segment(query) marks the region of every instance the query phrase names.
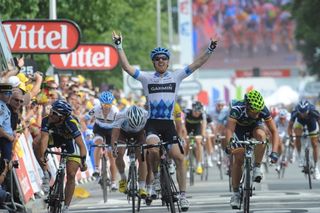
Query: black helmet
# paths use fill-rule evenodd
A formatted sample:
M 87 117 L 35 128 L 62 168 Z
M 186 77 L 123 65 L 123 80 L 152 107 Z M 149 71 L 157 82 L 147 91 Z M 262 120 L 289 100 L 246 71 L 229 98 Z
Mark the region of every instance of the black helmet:
M 203 111 L 203 106 L 201 102 L 197 101 L 192 104 L 192 109 L 195 111 Z
M 303 113 L 308 113 L 308 112 L 310 109 L 310 103 L 307 101 L 303 100 L 301 101 L 300 101 L 297 108 L 298 110 L 298 112 Z
M 72 112 L 72 108 L 70 104 L 63 100 L 59 100 L 55 101 L 52 105 L 52 110 L 62 115 L 69 116 Z

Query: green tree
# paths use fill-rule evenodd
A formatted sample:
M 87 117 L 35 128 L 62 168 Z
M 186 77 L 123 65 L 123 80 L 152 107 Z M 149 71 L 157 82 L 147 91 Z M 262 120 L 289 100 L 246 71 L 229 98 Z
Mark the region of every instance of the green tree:
M 316 18 L 320 7 L 320 0 L 310 0 L 306 1 L 302 0 L 295 0 L 292 5 L 291 10 L 294 17 L 296 21 L 296 37 L 298 41 L 298 48 L 301 52 L 309 70 L 311 74 L 316 74 L 320 77 L 320 21 Z
M 156 20 L 156 2 L 148 0 L 120 0 L 116 1 L 112 0 L 70 0 L 66 1 L 57 1 L 57 17 L 59 18 L 72 20 L 77 23 L 81 30 L 81 42 L 90 43 L 112 43 L 111 32 L 114 30 L 123 34 L 124 44 L 128 58 L 131 64 L 137 64 L 143 69 L 149 70 L 153 68 L 149 58 L 149 52 L 155 47 L 156 41 L 156 30 L 155 26 Z M 0 0 L 0 12 L 3 20 L 12 19 L 47 19 L 49 16 L 49 1 L 45 0 L 17 0 L 13 1 L 9 0 Z M 122 74 L 120 66 L 111 71 L 99 72 L 86 72 L 85 75 L 93 80 L 96 85 L 102 82 L 113 83 L 118 87 L 122 87 Z M 34 58 L 39 65 L 41 71 L 45 71 L 49 64 L 48 55 L 35 55 Z M 165 8 L 167 5 L 162 5 L 162 10 L 164 14 L 162 16 L 162 28 L 165 36 L 167 31 Z M 163 41 L 167 41 L 166 36 Z

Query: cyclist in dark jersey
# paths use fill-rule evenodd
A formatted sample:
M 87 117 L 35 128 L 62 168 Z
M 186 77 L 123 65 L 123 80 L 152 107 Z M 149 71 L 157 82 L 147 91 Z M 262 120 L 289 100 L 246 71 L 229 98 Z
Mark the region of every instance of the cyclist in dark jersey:
M 75 177 L 77 172 L 80 167 L 81 171 L 85 171 L 87 168 L 85 161 L 87 152 L 85 144 L 82 137 L 78 121 L 71 115 L 72 111 L 72 107 L 66 102 L 62 100 L 56 100 L 52 105 L 49 115 L 43 118 L 41 128 L 40 153 L 40 157 L 39 161 L 40 165 L 43 170 L 44 174 L 43 183 L 43 188 L 45 192 L 48 192 L 49 188 L 50 175 L 49 175 L 47 162 L 44 157 L 45 152 L 46 148 L 59 147 L 63 146 L 69 154 L 70 153 L 81 156 L 81 158 L 68 158 L 66 167 L 67 175 L 67 180 L 65 190 L 65 199 L 63 212 L 67 212 L 72 199 L 75 187 Z
M 317 111 L 314 105 L 307 101 L 300 101 L 299 103 L 292 112 L 288 127 L 288 135 L 291 136 L 294 131 L 295 136 L 301 136 L 305 127 L 308 132 L 310 138 L 313 150 L 314 163 L 315 171 L 314 169 L 316 179 L 320 179 L 320 174 L 319 169 L 317 165 L 318 157 L 318 146 L 319 132 L 320 116 L 319 111 Z M 302 167 L 303 165 L 303 160 L 301 157 L 301 137 L 296 137 L 295 141 L 295 145 L 297 149 L 299 161 L 299 166 Z
M 206 126 L 207 122 L 206 119 L 206 115 L 203 111 L 203 107 L 201 103 L 197 101 L 192 104 L 192 109 L 186 109 L 185 112 L 185 124 L 188 137 L 191 133 L 195 138 L 195 156 L 197 164 L 196 167 L 196 173 L 200 175 L 203 173 L 202 162 L 202 140 L 205 139 L 206 131 Z M 186 151 L 185 150 L 186 155 L 188 155 L 190 140 L 191 139 L 187 138 Z
M 244 96 L 244 100 L 233 102 L 230 111 L 226 131 L 226 141 L 230 141 L 229 146 L 233 154 L 232 179 L 232 185 L 234 193 L 229 204 L 234 208 L 240 208 L 240 196 L 239 189 L 242 167 L 244 160 L 244 149 L 242 144 L 237 143 L 237 140 L 244 140 L 252 137 L 260 141 L 265 141 L 267 136 L 263 122 L 264 122 L 270 131 L 272 136 L 272 151 L 270 158 L 273 163 L 277 162 L 278 158 L 279 136 L 276 126 L 267 107 L 265 106 L 263 98 L 259 92 L 253 89 Z M 260 167 L 263 156 L 265 152 L 265 145 L 257 145 L 255 149 L 255 159 L 253 171 L 253 181 L 260 182 L 262 178 L 262 173 Z M 226 152 L 230 153 L 228 148 Z

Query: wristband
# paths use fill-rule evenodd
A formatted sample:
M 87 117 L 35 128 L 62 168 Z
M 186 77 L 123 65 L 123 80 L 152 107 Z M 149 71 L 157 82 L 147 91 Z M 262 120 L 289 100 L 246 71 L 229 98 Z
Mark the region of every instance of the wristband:
M 118 50 L 122 50 L 122 44 L 121 37 L 117 38 L 114 38 L 114 42 Z

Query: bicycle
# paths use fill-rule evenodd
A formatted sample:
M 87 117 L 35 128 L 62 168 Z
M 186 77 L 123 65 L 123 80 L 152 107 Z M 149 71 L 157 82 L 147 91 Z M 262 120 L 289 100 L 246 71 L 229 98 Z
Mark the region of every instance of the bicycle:
M 209 161 L 208 156 L 208 154 L 205 150 L 203 153 L 202 165 L 203 171 L 201 175 L 201 181 L 205 180 L 206 181 L 208 180 L 209 168 L 208 159 Z M 208 141 L 203 140 L 202 144 L 203 146 L 204 148 L 205 146 Z
M 243 168 L 244 168 L 241 179 L 239 191 L 240 191 L 240 210 L 243 202 L 243 212 L 245 213 L 249 213 L 250 205 L 250 198 L 252 195 L 253 187 L 252 183 L 253 175 L 253 164 L 252 160 L 255 146 L 261 144 L 265 144 L 268 142 L 264 141 L 258 141 L 254 139 L 248 139 L 241 141 L 237 141 L 237 143 L 242 144 L 244 145 L 245 153 L 244 165 Z
M 294 136 L 291 138 L 296 138 L 300 137 L 303 141 L 300 142 L 304 145 L 304 162 L 302 172 L 304 173 L 308 180 L 309 189 L 312 189 L 312 180 L 311 176 L 315 175 L 314 174 L 314 166 L 312 162 L 310 160 L 310 147 L 311 145 L 310 136 L 319 135 L 319 133 L 315 134 L 308 134 L 304 132 L 303 135 L 299 136 Z
M 131 199 L 132 211 L 134 213 L 136 212 L 135 204 L 136 206 L 136 197 L 138 198 L 138 202 L 137 211 L 139 212 L 140 210 L 141 198 L 138 193 L 138 184 L 136 160 L 136 153 L 135 149 L 141 147 L 141 145 L 136 143 L 136 140 L 133 138 L 128 139 L 130 140 L 126 140 L 126 144 L 117 144 L 116 147 L 122 147 L 127 148 L 127 156 L 129 156 L 129 171 L 127 183 L 128 188 L 126 194 L 127 192 L 127 198 L 129 203 Z
M 179 146 L 180 151 L 183 155 L 184 152 L 180 140 L 175 137 L 172 142 L 165 142 L 161 139 L 159 143 L 157 144 L 143 144 L 141 147 L 142 160 L 144 161 L 144 150 L 147 149 L 156 147 L 159 148 L 160 162 L 160 175 L 161 191 L 161 195 L 162 205 L 166 204 L 167 208 L 167 209 L 171 211 L 171 213 L 175 213 L 176 211 L 175 207 L 175 203 L 177 203 L 178 211 L 181 212 L 180 206 L 178 200 L 178 194 L 179 194 L 174 182 L 169 172 L 169 164 L 168 159 L 169 161 L 168 152 L 168 146 L 174 144 L 178 144 Z
M 107 172 L 108 166 L 108 157 L 106 157 L 106 151 L 104 150 L 109 150 L 111 149 L 111 145 L 107 144 L 97 144 L 99 145 L 94 144 L 90 146 L 90 151 L 92 147 L 95 147 L 102 148 L 103 152 L 103 153 L 101 156 L 101 176 L 99 180 L 99 185 L 100 183 L 103 193 L 103 197 L 104 203 L 106 203 L 108 199 L 108 187 L 110 188 L 109 190 L 111 193 L 111 181 L 109 177 L 108 170 Z
M 59 166 L 57 170 L 55 179 L 54 184 L 50 187 L 48 195 L 45 201 L 48 205 L 47 208 L 49 213 L 61 213 L 62 211 L 62 204 L 64 200 L 64 187 L 65 173 L 66 165 L 68 157 L 77 158 L 81 158 L 81 156 L 68 153 L 66 149 L 61 147 L 62 151 L 60 152 L 52 151 L 48 149 L 46 151 L 46 156 L 49 154 L 60 155 L 60 159 Z
M 285 136 L 284 138 L 283 136 L 283 141 L 284 147 L 283 152 L 281 156 L 279 161 L 280 161 L 278 166 L 276 170 L 278 174 L 278 178 L 284 178 L 285 171 L 292 156 L 294 149 L 294 147 L 290 139 L 290 137 Z
M 224 157 L 223 154 L 224 152 L 222 146 L 222 140 L 226 139 L 225 138 L 225 136 L 217 135 L 216 140 L 216 144 L 218 149 L 216 150 L 217 152 L 217 162 L 216 164 L 219 170 L 220 178 L 222 181 L 223 179 L 223 170 L 222 166 L 223 158 Z

